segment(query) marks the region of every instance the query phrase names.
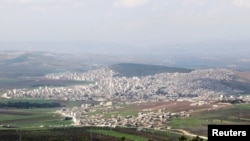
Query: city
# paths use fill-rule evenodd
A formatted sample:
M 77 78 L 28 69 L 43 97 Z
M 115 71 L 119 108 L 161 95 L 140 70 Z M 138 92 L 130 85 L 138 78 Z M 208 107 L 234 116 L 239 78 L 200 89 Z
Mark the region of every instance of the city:
M 129 127 L 152 128 L 162 129 L 163 127 L 170 128 L 166 126 L 168 121 L 174 118 L 182 118 L 189 117 L 192 113 L 192 109 L 200 108 L 209 110 L 218 108 L 228 105 L 218 102 L 227 99 L 244 99 L 245 103 L 250 101 L 249 95 L 241 95 L 244 91 L 242 90 L 234 89 L 223 84 L 222 81 L 229 81 L 233 80 L 235 71 L 226 69 L 211 69 L 195 70 L 189 73 L 161 73 L 153 75 L 138 77 L 120 77 L 112 70 L 107 67 L 103 67 L 95 70 L 91 70 L 84 73 L 69 72 L 61 73 L 54 73 L 45 75 L 43 79 L 73 80 L 80 81 L 85 81 L 90 82 L 84 85 L 77 85 L 65 87 L 51 87 L 47 86 L 31 89 L 11 89 L 2 95 L 6 98 L 33 98 L 50 99 L 72 101 L 83 101 L 81 107 L 63 108 L 57 112 L 65 116 L 72 117 L 75 125 L 80 126 L 115 127 Z M 170 112 L 167 110 L 168 106 L 153 110 L 145 108 L 141 109 L 132 115 L 125 115 L 116 111 L 123 108 L 127 105 L 140 104 L 161 101 L 165 103 L 173 103 L 180 106 L 182 105 L 179 103 L 185 102 L 184 107 L 190 107 L 185 110 L 181 110 L 174 112 Z

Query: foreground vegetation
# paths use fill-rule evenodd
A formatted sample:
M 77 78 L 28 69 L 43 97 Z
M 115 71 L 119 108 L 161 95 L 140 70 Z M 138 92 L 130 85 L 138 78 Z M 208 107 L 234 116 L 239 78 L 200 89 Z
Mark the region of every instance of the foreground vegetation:
M 204 140 L 198 137 L 191 138 L 181 135 L 175 134 L 175 136 L 172 132 L 170 135 L 167 131 L 160 134 L 158 133 L 153 133 L 149 131 L 137 131 L 136 129 L 128 128 L 119 128 L 97 127 L 68 127 L 66 128 L 52 128 L 44 130 L 43 129 L 31 130 L 15 130 L 17 129 L 2 130 L 0 133 L 0 141 L 13 141 L 17 140 L 30 141 L 202 141 Z
M 113 137 L 120 138 L 124 140 L 126 139 L 130 140 L 143 141 L 148 141 L 148 139 L 144 137 L 133 135 L 119 132 L 110 130 L 91 130 L 91 132 L 100 134 Z

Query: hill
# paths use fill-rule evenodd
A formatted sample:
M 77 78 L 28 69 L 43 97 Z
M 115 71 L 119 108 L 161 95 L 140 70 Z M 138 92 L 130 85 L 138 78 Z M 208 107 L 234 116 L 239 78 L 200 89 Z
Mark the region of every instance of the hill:
M 163 72 L 174 73 L 176 72 L 181 73 L 188 73 L 192 71 L 191 69 L 180 68 L 174 67 L 170 67 L 158 65 L 143 64 L 127 63 L 119 63 L 121 64 L 116 64 L 109 67 L 111 69 L 119 75 L 117 76 L 124 76 L 129 77 L 138 76 L 142 76 L 153 75 L 159 73 L 165 73 Z
M 84 62 L 83 62 L 76 60 L 70 55 L 57 54 L 44 52 L 29 52 L 13 51 L 10 51 L 6 52 L 0 52 L 0 77 L 4 77 L 2 78 L 8 77 L 15 77 L 13 78 L 30 76 L 33 77 L 38 76 L 42 76 L 46 74 L 51 73 L 63 71 L 84 71 L 88 69 L 89 65 Z

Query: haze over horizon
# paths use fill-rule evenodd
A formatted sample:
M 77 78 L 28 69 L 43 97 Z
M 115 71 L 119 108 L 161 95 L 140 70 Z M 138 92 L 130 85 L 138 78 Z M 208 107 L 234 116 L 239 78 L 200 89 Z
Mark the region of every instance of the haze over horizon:
M 126 47 L 135 48 L 136 51 L 145 49 L 152 50 L 157 46 L 169 46 L 179 44 L 187 44 L 208 41 L 216 41 L 243 42 L 248 40 L 250 36 L 250 20 L 249 16 L 250 10 L 250 1 L 246 0 L 161 0 L 155 1 L 151 0 L 0 0 L 0 43 L 12 42 L 16 43 L 23 42 L 61 42 L 82 41 L 101 43 L 106 43 L 106 45 L 118 45 L 117 50 L 126 51 Z M 102 45 L 97 45 L 101 52 Z M 32 50 L 36 50 L 36 47 L 32 47 Z M 2 49 L 7 48 L 3 46 Z

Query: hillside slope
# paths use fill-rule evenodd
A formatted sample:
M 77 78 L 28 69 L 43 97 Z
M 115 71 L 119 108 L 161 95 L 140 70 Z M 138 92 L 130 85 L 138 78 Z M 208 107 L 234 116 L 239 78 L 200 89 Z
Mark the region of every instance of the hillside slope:
M 158 65 L 143 64 L 127 63 L 119 63 L 121 64 L 116 64 L 109 67 L 111 69 L 119 75 L 117 76 L 124 76 L 128 77 L 139 76 L 153 75 L 159 73 L 165 73 L 163 72 L 174 73 L 176 72 L 181 73 L 188 73 L 192 71 L 191 69 L 180 68 L 174 67 L 170 67 Z

